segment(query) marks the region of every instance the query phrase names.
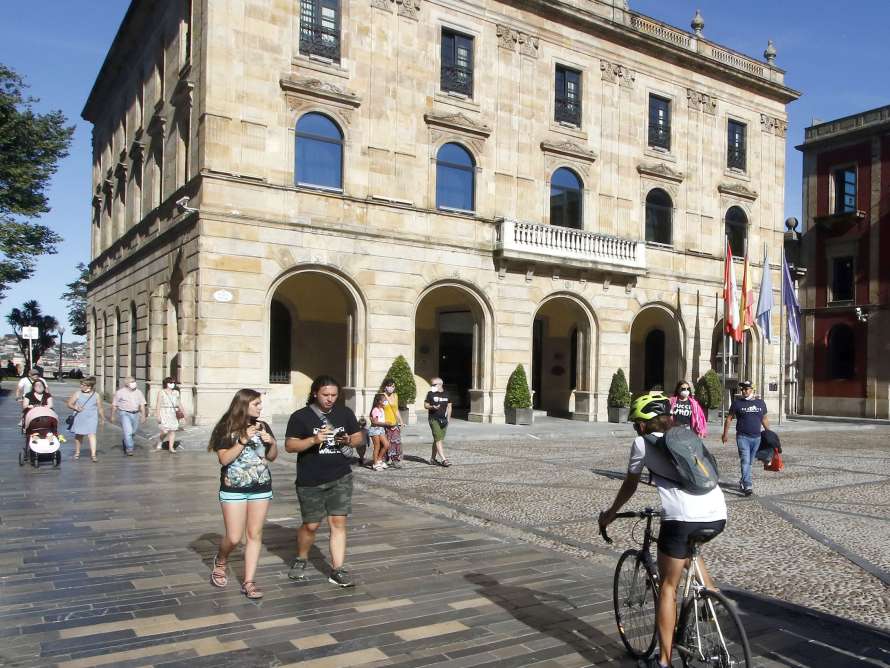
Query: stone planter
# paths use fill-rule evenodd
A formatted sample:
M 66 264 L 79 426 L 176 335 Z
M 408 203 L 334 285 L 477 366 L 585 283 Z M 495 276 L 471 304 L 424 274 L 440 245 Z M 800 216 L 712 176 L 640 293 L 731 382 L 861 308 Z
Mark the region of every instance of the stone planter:
M 417 413 L 409 407 L 410 408 L 400 408 L 399 411 L 401 420 L 404 425 L 412 425 L 416 424 L 417 420 Z
M 533 424 L 534 418 L 534 412 L 532 408 L 515 408 L 505 407 L 505 420 L 507 424 L 522 425 L 529 425 Z
M 608 406 L 608 421 L 612 423 L 621 423 L 627 421 L 629 413 L 629 407 L 624 407 Z

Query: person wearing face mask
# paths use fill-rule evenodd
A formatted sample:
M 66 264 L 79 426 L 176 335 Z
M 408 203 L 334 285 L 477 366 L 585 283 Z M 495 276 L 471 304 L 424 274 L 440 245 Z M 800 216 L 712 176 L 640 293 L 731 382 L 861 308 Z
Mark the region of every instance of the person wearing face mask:
M 686 380 L 682 380 L 676 384 L 674 395 L 670 399 L 671 413 L 675 424 L 690 429 L 703 440 L 708 432 L 706 419 L 702 408 L 698 402 L 691 394 L 691 386 Z
M 124 379 L 122 387 L 115 392 L 111 406 L 111 420 L 113 423 L 118 414 L 123 435 L 122 447 L 127 456 L 133 456 L 134 444 L 133 435 L 138 430 L 139 424 L 147 418 L 147 405 L 144 395 L 138 388 L 135 378 L 129 376 Z
M 166 439 L 169 452 L 175 454 L 175 439 L 176 433 L 181 427 L 181 421 L 186 417 L 182 409 L 180 397 L 175 381 L 172 377 L 166 377 L 163 382 L 163 388 L 158 395 L 156 404 L 156 416 L 160 430 L 159 439 L 155 449 L 161 450 Z
M 438 464 L 444 467 L 452 466 L 444 453 L 444 442 L 448 425 L 451 415 L 451 403 L 448 395 L 444 391 L 444 382 L 442 378 L 434 377 L 431 381 L 431 389 L 427 394 L 424 401 L 424 406 L 428 411 L 428 420 L 432 435 L 433 443 L 430 464 Z
M 389 446 L 387 457 L 389 468 L 400 469 L 402 456 L 401 437 L 402 420 L 399 410 L 399 398 L 396 392 L 395 381 L 391 378 L 386 378 L 382 383 L 380 391 L 384 396 L 384 403 L 385 433 Z
M 728 440 L 728 431 L 730 423 L 733 419 L 737 419 L 736 436 L 737 447 L 740 461 L 741 477 L 739 485 L 740 491 L 746 496 L 753 495 L 752 465 L 761 442 L 761 433 L 763 429 L 769 429 L 769 423 L 766 404 L 763 400 L 755 397 L 753 385 L 751 381 L 746 380 L 739 383 L 741 396 L 734 397 L 724 423 L 722 435 L 722 441 L 725 445 Z
M 348 450 L 362 445 L 364 435 L 352 410 L 337 403 L 341 389 L 337 380 L 327 374 L 314 378 L 305 407 L 294 412 L 290 417 L 286 430 L 285 451 L 297 454 L 297 477 L 295 483 L 302 521 L 297 533 L 297 553 L 288 573 L 290 580 L 305 581 L 309 553 L 322 520 L 326 518 L 330 533 L 329 542 L 331 569 L 328 581 L 340 587 L 352 587 L 353 582 L 344 566 L 346 548 L 347 518 L 352 508 L 353 481 Z

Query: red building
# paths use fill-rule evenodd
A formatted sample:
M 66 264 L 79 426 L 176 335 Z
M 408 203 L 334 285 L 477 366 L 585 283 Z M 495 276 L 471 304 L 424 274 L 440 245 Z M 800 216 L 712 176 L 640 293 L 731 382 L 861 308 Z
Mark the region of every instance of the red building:
M 803 200 L 804 230 L 801 263 L 808 268 L 801 286 L 802 336 L 799 360 L 800 386 L 798 411 L 803 414 L 890 418 L 890 228 L 890 105 L 806 128 L 804 143 L 797 148 L 803 152 Z

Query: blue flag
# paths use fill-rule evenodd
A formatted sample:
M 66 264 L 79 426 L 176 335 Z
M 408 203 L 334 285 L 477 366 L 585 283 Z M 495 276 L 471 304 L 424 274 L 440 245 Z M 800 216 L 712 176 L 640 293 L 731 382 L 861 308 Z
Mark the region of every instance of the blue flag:
M 771 344 L 771 311 L 773 307 L 773 290 L 768 255 L 768 251 L 765 250 L 762 277 L 759 296 L 756 309 L 756 320 L 762 332 L 766 343 Z
M 800 306 L 794 291 L 792 279 L 786 257 L 783 252 L 783 276 L 782 285 L 783 297 L 786 313 L 789 335 L 792 342 L 796 345 L 800 343 Z

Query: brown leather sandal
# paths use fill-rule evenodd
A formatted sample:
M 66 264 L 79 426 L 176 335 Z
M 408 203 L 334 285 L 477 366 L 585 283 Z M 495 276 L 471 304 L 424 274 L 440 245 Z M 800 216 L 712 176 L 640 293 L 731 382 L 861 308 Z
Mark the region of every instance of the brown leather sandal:
M 263 598 L 264 595 L 261 589 L 259 589 L 254 581 L 245 581 L 241 588 L 241 593 L 245 595 L 249 599 L 254 600 Z
M 215 556 L 213 561 L 214 567 L 211 573 L 210 580 L 212 585 L 221 588 L 225 587 L 228 583 L 226 569 L 227 562 L 219 562 L 218 555 Z

